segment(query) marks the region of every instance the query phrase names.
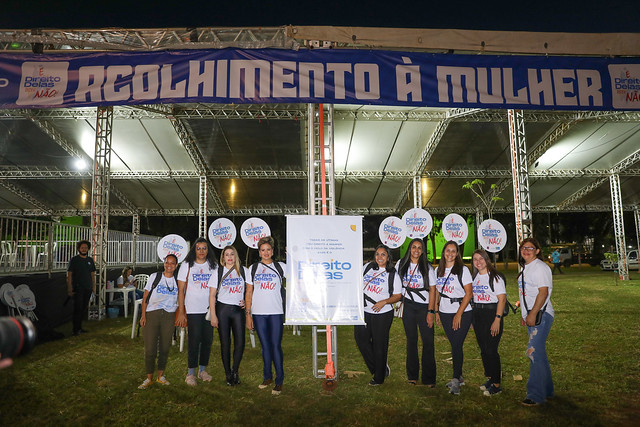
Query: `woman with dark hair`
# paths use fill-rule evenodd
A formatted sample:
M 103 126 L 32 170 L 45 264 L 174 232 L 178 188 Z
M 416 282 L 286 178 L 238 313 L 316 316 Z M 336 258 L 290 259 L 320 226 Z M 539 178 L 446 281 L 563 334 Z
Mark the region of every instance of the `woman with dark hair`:
M 128 288 L 135 288 L 137 281 L 132 274 L 132 266 L 125 266 L 122 271 L 116 282 L 116 287 L 121 288 L 125 287 Z M 143 298 L 143 291 L 136 288 L 134 291 L 136 300 Z M 130 297 L 132 303 L 134 299 L 134 294 L 131 294 Z
M 552 289 L 552 271 L 542 259 L 542 253 L 540 245 L 535 238 L 527 238 L 522 241 L 519 250 L 519 262 L 521 270 L 518 276 L 518 282 L 520 297 L 520 305 L 522 314 L 521 325 L 527 326 L 529 338 L 528 347 L 526 353 L 530 360 L 530 372 L 527 384 L 527 396 L 521 403 L 526 406 L 534 406 L 545 402 L 547 398 L 554 397 L 554 389 L 550 367 L 546 351 L 546 340 L 554 320 L 554 310 L 550 300 Z
M 211 326 L 218 328 L 221 347 L 221 358 L 225 372 L 227 385 L 232 386 L 240 384 L 238 370 L 243 354 L 245 342 L 245 326 L 246 322 L 244 310 L 245 304 L 245 285 L 249 272 L 247 268 L 240 265 L 239 256 L 234 246 L 227 246 L 223 249 L 220 259 L 221 266 L 217 274 L 213 274 L 210 278 L 208 284 L 210 292 L 209 301 L 209 306 L 216 309 L 211 311 Z M 233 334 L 234 347 L 233 354 L 233 368 L 230 362 L 231 334 Z M 246 304 L 251 307 L 251 295 L 248 295 Z
M 422 373 L 421 380 L 424 385 L 435 388 L 436 376 L 436 366 L 434 350 L 434 331 L 433 326 L 435 314 L 435 286 L 436 280 L 435 271 L 427 259 L 423 239 L 416 238 L 412 240 L 404 257 L 396 263 L 396 268 L 402 280 L 403 294 L 402 298 L 403 310 L 402 319 L 407 340 L 406 349 L 407 353 L 406 360 L 406 368 L 409 384 L 416 385 L 420 368 L 418 352 L 418 330 L 422 341 Z
M 213 328 L 210 322 L 205 319 L 209 306 L 209 291 L 208 284 L 210 277 L 216 273 L 218 264 L 212 247 L 205 238 L 198 238 L 188 253 L 178 272 L 178 283 L 179 289 L 177 326 L 187 327 L 188 337 L 188 372 L 185 382 L 192 387 L 197 385 L 195 369 L 199 367 L 197 378 L 209 383 L 213 378 L 206 371 L 210 355 L 213 336 Z
M 473 267 L 473 291 L 474 305 L 472 315 L 472 322 L 477 341 L 480 348 L 484 371 L 487 381 L 480 387 L 486 397 L 503 392 L 500 386 L 501 378 L 501 363 L 498 348 L 503 330 L 503 315 L 506 303 L 506 278 L 495 269 L 486 251 L 482 249 L 475 250 L 472 257 Z
M 450 343 L 453 363 L 453 376 L 451 381 L 446 385 L 450 393 L 456 395 L 460 394 L 460 386 L 465 384 L 462 374 L 463 358 L 463 344 L 471 324 L 472 313 L 470 304 L 472 297 L 472 278 L 468 269 L 464 264 L 461 257 L 458 244 L 454 241 L 448 241 L 443 249 L 437 270 L 436 289 L 440 296 L 438 308 L 436 315 L 436 322 L 442 326 Z
M 389 338 L 389 332 L 393 319 L 393 304 L 401 299 L 402 282 L 395 269 L 392 265 L 392 258 L 389 248 L 384 245 L 377 245 L 374 261 L 363 265 L 364 301 L 364 318 L 366 325 L 356 325 L 354 329 L 354 335 L 356 343 L 370 372 L 374 376 L 369 383 L 370 386 L 377 386 L 384 383 L 385 377 L 389 375 L 390 371 L 387 361 Z
M 247 323 L 250 327 L 252 319 L 260 341 L 263 361 L 263 381 L 258 387 L 262 389 L 268 388 L 273 381 L 272 364 L 276 373 L 275 384 L 271 394 L 277 395 L 281 394 L 284 377 L 282 344 L 284 321 L 284 312 L 282 295 L 281 291 L 286 277 L 286 264 L 272 260 L 275 242 L 271 236 L 260 238 L 258 246 L 260 261 L 250 266 L 250 273 L 247 279 Z
M 170 385 L 169 381 L 164 377 L 164 371 L 166 367 L 173 334 L 175 327 L 175 312 L 177 308 L 178 288 L 174 274 L 178 263 L 177 256 L 170 254 L 165 258 L 163 271 L 151 274 L 145 288 L 142 303 L 140 325 L 143 329 L 143 335 L 145 350 L 145 365 L 147 376 L 143 383 L 138 386 L 139 389 L 146 389 L 153 384 L 153 374 L 157 356 L 157 383 L 163 385 Z M 157 278 L 158 274 L 162 277 Z

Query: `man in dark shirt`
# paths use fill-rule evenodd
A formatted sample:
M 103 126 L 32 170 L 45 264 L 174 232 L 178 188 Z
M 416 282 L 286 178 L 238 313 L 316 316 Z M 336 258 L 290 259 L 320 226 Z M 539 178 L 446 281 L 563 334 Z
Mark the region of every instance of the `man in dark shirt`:
M 77 243 L 77 248 L 78 254 L 70 260 L 67 273 L 67 291 L 69 296 L 73 298 L 74 303 L 73 310 L 73 334 L 77 335 L 88 332 L 82 328 L 81 322 L 86 312 L 91 295 L 96 293 L 95 265 L 93 260 L 88 254 L 92 244 L 89 241 L 83 240 Z

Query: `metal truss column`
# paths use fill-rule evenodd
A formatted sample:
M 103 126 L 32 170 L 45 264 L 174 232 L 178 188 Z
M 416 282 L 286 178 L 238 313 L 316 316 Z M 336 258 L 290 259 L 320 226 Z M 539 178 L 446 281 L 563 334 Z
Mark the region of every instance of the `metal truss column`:
M 199 209 L 198 207 L 199 225 L 198 229 L 199 233 L 199 237 L 202 237 L 206 238 L 207 234 L 207 177 L 204 175 L 199 177 Z
M 92 193 L 91 216 L 91 225 L 93 256 L 96 266 L 96 276 L 98 319 L 102 319 L 105 303 L 105 294 L 107 270 L 107 252 L 109 205 L 109 186 L 111 151 L 113 118 L 113 107 L 97 107 L 95 148 L 93 168 Z
M 533 236 L 532 223 L 532 214 L 530 200 L 528 169 L 526 150 L 526 143 L 523 114 L 523 110 L 518 110 L 508 109 L 508 116 L 511 154 L 514 194 L 514 203 L 517 240 L 518 245 L 525 238 Z
M 138 213 L 134 213 L 132 217 L 132 247 L 131 254 L 132 260 L 131 260 L 134 270 L 137 263 L 137 245 L 138 239 L 140 232 L 140 218 Z
M 623 280 L 629 280 L 628 263 L 627 263 L 623 213 L 621 192 L 619 176 L 618 174 L 611 174 L 609 178 L 612 202 L 612 209 L 614 224 L 614 228 L 616 243 L 616 249 L 618 257 L 618 271 L 619 277 Z
M 421 179 L 420 175 L 415 175 L 413 178 L 413 192 L 414 204 L 414 208 L 422 208 L 422 198 L 421 183 Z
M 636 206 L 634 210 L 634 215 L 636 231 L 636 247 L 640 252 L 640 206 Z M 639 267 L 639 272 L 640 270 L 640 265 Z

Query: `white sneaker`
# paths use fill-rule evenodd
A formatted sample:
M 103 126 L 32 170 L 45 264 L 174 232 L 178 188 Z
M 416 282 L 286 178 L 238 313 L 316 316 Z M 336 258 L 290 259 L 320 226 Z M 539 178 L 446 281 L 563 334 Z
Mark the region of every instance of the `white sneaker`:
M 460 381 L 456 378 L 455 378 L 450 381 L 451 386 L 449 388 L 449 393 L 455 395 L 459 395 L 460 393 Z
M 185 381 L 188 385 L 193 387 L 197 386 L 197 381 L 195 376 L 193 375 L 188 375 L 185 380 Z
M 207 382 L 211 382 L 212 380 L 212 376 L 210 375 L 205 371 L 200 371 L 198 374 L 198 378 L 199 378 L 203 381 Z
M 170 385 L 170 382 L 164 377 L 166 376 L 162 376 L 157 378 L 156 382 L 159 384 L 166 386 Z
M 143 383 L 138 386 L 138 389 L 145 390 L 149 388 L 153 383 L 153 380 L 151 380 L 148 378 L 144 380 Z

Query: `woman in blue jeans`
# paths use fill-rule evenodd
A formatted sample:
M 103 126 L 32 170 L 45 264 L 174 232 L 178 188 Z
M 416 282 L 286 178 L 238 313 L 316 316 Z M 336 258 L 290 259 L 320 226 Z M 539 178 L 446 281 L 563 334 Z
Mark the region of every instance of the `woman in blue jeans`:
M 527 396 L 521 403 L 526 406 L 535 406 L 545 402 L 547 398 L 554 397 L 554 389 L 549 362 L 546 351 L 546 340 L 554 320 L 554 311 L 550 299 L 552 291 L 552 271 L 543 260 L 541 247 L 535 238 L 525 238 L 520 246 L 519 253 L 519 263 L 522 270 L 518 276 L 518 282 L 522 315 L 521 324 L 528 328 L 529 340 L 526 353 L 530 360 L 530 372 L 527 384 Z M 540 312 L 544 313 L 539 316 Z
M 258 387 L 263 390 L 273 384 L 272 364 L 276 373 L 275 384 L 271 394 L 277 395 L 281 393 L 284 376 L 282 342 L 284 322 L 284 311 L 281 290 L 284 285 L 286 267 L 284 263 L 273 261 L 273 255 L 274 241 L 272 237 L 268 236 L 259 240 L 258 245 L 259 255 L 261 259 L 258 263 L 253 264 L 250 269 L 250 274 L 247 278 L 247 328 L 255 327 L 261 344 L 263 363 L 263 381 Z

